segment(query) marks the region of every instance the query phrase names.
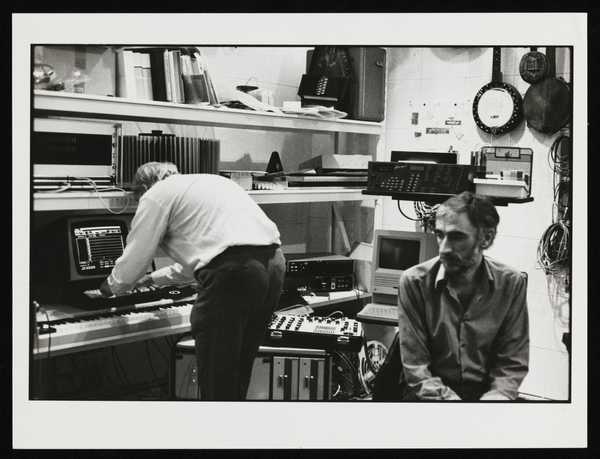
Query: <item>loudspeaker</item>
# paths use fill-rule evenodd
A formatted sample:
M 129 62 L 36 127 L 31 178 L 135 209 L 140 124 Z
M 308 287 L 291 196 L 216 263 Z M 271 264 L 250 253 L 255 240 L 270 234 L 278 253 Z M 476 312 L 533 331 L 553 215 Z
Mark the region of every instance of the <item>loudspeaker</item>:
M 386 50 L 378 47 L 347 47 L 353 72 L 351 83 L 349 107 L 347 119 L 379 122 L 384 120 L 386 70 Z M 306 67 L 308 71 L 314 50 L 308 50 Z

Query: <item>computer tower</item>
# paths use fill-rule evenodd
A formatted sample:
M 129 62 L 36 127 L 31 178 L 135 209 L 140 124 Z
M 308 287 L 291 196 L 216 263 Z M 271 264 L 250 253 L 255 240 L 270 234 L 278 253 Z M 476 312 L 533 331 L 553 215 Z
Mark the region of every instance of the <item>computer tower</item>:
M 348 52 L 353 69 L 354 76 L 349 93 L 350 97 L 348 119 L 379 122 L 384 120 L 386 73 L 386 50 L 379 47 L 347 47 Z M 306 67 L 308 71 L 314 50 L 308 50 L 307 55 L 307 63 Z
M 326 400 L 331 398 L 332 374 L 332 356 L 324 350 L 316 349 L 284 348 L 260 346 L 257 356 L 254 360 L 252 374 L 247 393 L 246 400 Z M 171 379 L 171 396 L 177 400 L 201 400 L 201 394 L 199 390 L 193 339 L 185 339 L 176 344 L 174 351 Z

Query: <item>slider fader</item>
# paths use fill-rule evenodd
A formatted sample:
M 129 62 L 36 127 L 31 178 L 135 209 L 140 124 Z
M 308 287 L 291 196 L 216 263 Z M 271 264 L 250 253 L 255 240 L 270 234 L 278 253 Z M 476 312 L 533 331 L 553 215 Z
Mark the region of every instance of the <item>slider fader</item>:
M 362 346 L 363 332 L 361 323 L 355 320 L 344 317 L 323 317 L 274 313 L 268 326 L 266 339 L 268 344 L 280 346 L 293 346 L 313 348 L 347 350 L 358 350 Z

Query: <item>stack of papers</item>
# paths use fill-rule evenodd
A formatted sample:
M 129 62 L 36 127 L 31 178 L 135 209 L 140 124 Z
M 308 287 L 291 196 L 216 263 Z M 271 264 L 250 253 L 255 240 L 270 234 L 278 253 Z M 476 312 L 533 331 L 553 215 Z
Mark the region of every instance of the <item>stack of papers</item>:
M 337 119 L 346 117 L 347 113 L 337 110 L 332 107 L 328 107 L 317 105 L 309 105 L 311 106 L 295 107 L 283 106 L 285 107 L 281 109 L 283 113 L 292 114 L 296 114 L 312 116 L 328 119 Z

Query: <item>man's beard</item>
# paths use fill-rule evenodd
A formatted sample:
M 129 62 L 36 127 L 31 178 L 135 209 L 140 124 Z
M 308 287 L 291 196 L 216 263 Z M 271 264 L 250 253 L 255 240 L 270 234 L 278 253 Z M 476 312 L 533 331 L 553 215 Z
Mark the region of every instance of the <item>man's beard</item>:
M 446 271 L 449 276 L 457 276 L 463 274 L 476 263 L 478 258 L 478 253 L 474 247 L 467 256 L 462 257 L 452 254 L 440 255 L 440 259 Z

